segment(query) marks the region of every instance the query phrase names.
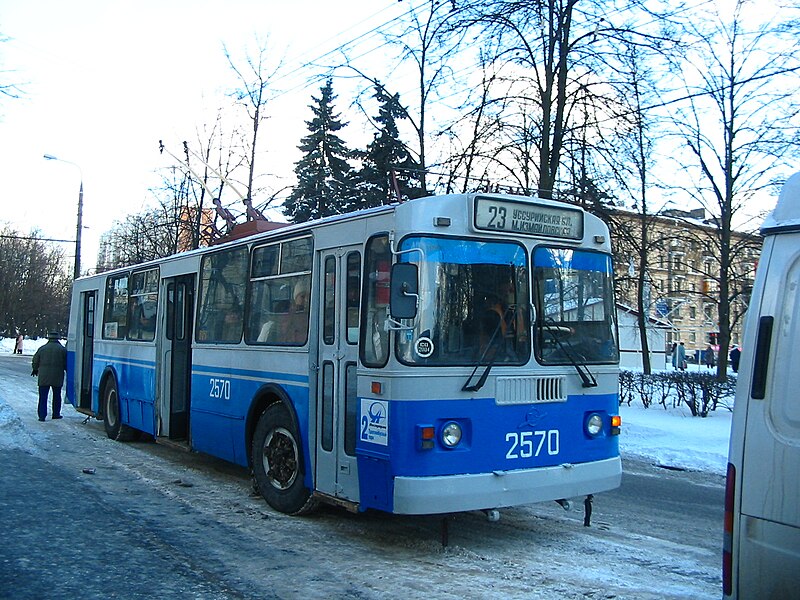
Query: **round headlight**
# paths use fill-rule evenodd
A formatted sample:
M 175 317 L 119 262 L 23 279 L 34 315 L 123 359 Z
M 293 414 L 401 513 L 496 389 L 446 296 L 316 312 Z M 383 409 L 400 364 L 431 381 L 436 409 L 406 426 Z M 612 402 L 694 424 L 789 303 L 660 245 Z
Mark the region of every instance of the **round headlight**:
M 596 414 L 592 414 L 588 419 L 586 425 L 586 429 L 590 436 L 594 436 L 598 435 L 602 431 L 603 425 L 603 421 L 600 415 Z
M 457 422 L 449 422 L 442 428 L 441 435 L 441 441 L 445 447 L 452 448 L 459 444 L 462 438 L 462 428 Z

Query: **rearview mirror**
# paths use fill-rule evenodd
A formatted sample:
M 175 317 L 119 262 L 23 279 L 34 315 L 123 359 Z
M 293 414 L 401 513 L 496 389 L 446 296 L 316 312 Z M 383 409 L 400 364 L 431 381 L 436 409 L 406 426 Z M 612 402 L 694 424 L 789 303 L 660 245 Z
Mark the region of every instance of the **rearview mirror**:
M 411 319 L 416 316 L 419 297 L 418 292 L 418 270 L 417 265 L 410 263 L 397 263 L 392 266 L 390 289 L 390 314 L 393 319 Z

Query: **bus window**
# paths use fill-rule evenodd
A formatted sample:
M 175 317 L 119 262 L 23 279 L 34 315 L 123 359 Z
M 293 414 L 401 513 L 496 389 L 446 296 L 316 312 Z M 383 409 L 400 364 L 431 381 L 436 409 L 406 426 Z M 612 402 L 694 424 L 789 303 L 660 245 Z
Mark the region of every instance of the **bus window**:
M 536 338 L 536 356 L 542 364 L 570 364 L 576 360 L 582 363 L 613 363 L 618 361 L 618 351 L 615 336 L 615 315 L 611 260 L 610 256 L 596 252 L 559 248 L 537 247 L 533 253 L 534 269 L 534 290 L 537 317 Z
M 127 337 L 131 340 L 152 341 L 155 336 L 158 295 L 159 273 L 158 269 L 151 270 L 134 273 L 130 278 L 128 310 L 128 318 L 129 328 Z
M 248 261 L 248 251 L 246 247 L 239 247 L 218 252 L 204 256 L 201 265 L 199 310 L 197 333 L 197 341 L 209 343 L 238 343 L 242 337 L 244 298 Z
M 388 359 L 389 335 L 386 325 L 388 316 L 389 292 L 389 273 L 391 262 L 388 235 L 382 235 L 371 238 L 367 243 L 365 255 L 364 308 L 362 317 L 361 340 L 361 358 L 364 365 L 374 367 L 380 367 L 385 365 Z
M 124 339 L 127 333 L 128 297 L 128 273 L 109 277 L 106 282 L 105 303 L 103 317 L 103 339 Z
M 333 344 L 335 340 L 336 306 L 335 288 L 336 282 L 336 260 L 332 255 L 325 259 L 323 286 L 323 342 L 327 345 Z
M 358 421 L 357 366 L 355 363 L 347 363 L 345 369 L 345 391 L 346 395 L 345 399 L 344 448 L 346 453 L 350 456 L 355 456 Z
M 347 256 L 346 305 L 347 344 L 358 344 L 359 307 L 360 301 L 361 277 L 361 267 L 360 254 L 357 252 L 352 252 Z
M 263 344 L 301 346 L 305 344 L 308 334 L 311 266 L 313 251 L 312 237 L 298 239 L 254 248 L 251 268 L 245 340 L 248 344 Z

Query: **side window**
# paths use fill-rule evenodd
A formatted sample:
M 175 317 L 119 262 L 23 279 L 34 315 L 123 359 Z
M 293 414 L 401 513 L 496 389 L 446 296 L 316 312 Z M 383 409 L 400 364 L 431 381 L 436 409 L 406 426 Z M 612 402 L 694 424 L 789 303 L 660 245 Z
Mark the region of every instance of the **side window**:
M 261 344 L 299 346 L 305 345 L 308 335 L 311 271 L 313 255 L 313 244 L 311 236 L 298 239 L 281 242 L 255 248 L 252 255 L 245 341 L 249 344 Z
M 347 343 L 352 344 L 358 343 L 359 331 L 359 312 L 361 285 L 361 258 L 359 252 L 351 252 L 347 257 L 346 304 L 346 313 Z
M 344 448 L 346 453 L 350 456 L 355 456 L 358 420 L 357 371 L 357 367 L 355 363 L 347 363 L 345 373 L 345 385 L 346 391 L 345 401 Z
M 157 268 L 132 274 L 130 280 L 128 303 L 128 340 L 152 341 L 155 335 L 158 300 L 159 271 Z
M 242 335 L 244 303 L 248 261 L 248 249 L 244 246 L 221 251 L 204 256 L 201 265 L 199 306 L 198 315 L 197 341 L 209 343 L 240 343 Z
M 325 344 L 329 345 L 334 343 L 335 339 L 336 305 L 335 288 L 336 290 L 336 260 L 332 255 L 325 259 L 323 285 L 323 340 Z
M 383 366 L 388 362 L 389 334 L 386 328 L 388 313 L 391 255 L 387 234 L 371 238 L 367 243 L 365 254 L 365 279 L 363 283 L 360 350 L 362 363 L 366 366 L 377 367 Z
M 128 273 L 110 276 L 106 282 L 102 335 L 104 339 L 124 339 L 127 333 L 128 297 Z

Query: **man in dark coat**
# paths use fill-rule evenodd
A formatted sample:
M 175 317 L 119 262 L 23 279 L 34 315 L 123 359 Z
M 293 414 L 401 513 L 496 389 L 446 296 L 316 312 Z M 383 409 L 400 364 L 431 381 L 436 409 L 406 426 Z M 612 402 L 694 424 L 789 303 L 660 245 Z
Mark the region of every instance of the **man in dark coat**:
M 39 397 L 38 410 L 39 421 L 45 421 L 47 413 L 47 402 L 50 387 L 53 391 L 52 408 L 52 419 L 61 419 L 61 390 L 63 385 L 67 359 L 67 353 L 65 347 L 60 343 L 58 334 L 54 332 L 48 332 L 48 342 L 37 350 L 32 359 L 32 376 L 38 376 Z

